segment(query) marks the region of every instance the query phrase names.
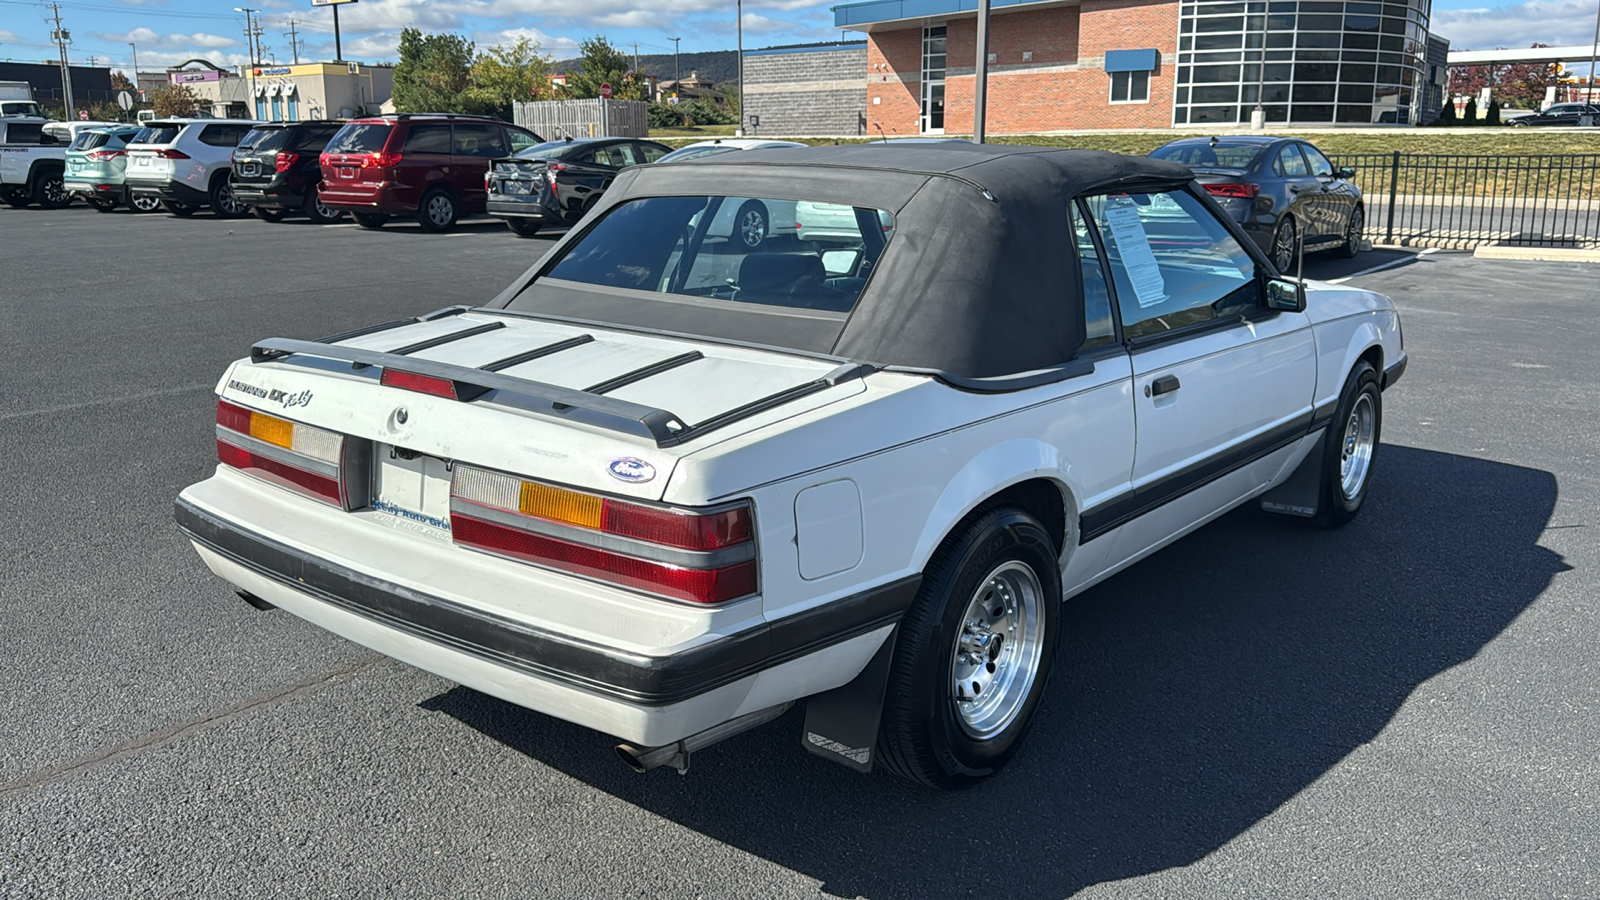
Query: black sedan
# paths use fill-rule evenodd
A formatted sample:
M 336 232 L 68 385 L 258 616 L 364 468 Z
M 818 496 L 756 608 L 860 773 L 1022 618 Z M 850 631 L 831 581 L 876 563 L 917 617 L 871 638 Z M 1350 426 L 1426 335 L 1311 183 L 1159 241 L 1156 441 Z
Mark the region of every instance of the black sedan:
M 487 213 L 505 220 L 512 231 L 521 236 L 532 236 L 545 226 L 573 224 L 597 202 L 618 171 L 632 165 L 654 162 L 672 151 L 669 146 L 646 140 L 610 137 L 553 141 L 530 147 L 510 157 L 494 160 L 486 177 Z
M 1186 165 L 1196 173 L 1196 180 L 1271 258 L 1280 273 L 1292 273 L 1301 243 L 1305 252 L 1332 249 L 1349 258 L 1361 249 L 1365 221 L 1361 189 L 1352 181 L 1356 171 L 1349 167 L 1335 168 L 1325 155 L 1307 141 L 1267 136 L 1231 136 L 1181 139 L 1158 148 L 1149 155 Z
M 1515 127 L 1542 126 L 1571 127 L 1582 125 L 1581 116 L 1590 116 L 1590 125 L 1600 125 L 1600 108 L 1590 103 L 1557 103 L 1534 115 L 1521 116 L 1508 120 L 1508 124 Z

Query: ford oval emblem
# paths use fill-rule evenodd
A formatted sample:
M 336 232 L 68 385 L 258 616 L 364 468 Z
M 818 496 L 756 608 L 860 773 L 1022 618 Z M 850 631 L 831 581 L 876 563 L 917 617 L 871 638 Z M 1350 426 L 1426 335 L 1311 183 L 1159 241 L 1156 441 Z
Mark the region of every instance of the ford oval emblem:
M 632 483 L 643 483 L 652 480 L 656 474 L 654 467 L 647 462 L 636 458 L 626 457 L 616 459 L 610 462 L 607 468 L 609 473 L 615 478 L 622 481 Z

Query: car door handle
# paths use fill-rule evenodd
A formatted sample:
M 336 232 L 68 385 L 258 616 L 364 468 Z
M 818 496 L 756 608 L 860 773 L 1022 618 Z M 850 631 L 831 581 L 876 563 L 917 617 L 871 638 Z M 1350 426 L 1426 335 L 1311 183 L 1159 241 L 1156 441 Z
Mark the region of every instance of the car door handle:
M 1177 375 L 1165 375 L 1153 380 L 1146 388 L 1146 396 L 1152 397 L 1176 391 L 1181 385 Z

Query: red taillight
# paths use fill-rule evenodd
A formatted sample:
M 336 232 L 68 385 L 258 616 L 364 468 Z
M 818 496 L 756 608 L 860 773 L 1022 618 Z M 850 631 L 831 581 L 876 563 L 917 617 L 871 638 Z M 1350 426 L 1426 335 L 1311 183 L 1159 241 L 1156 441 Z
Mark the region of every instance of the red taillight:
M 103 162 L 111 160 L 117 157 L 126 155 L 124 150 L 97 150 L 87 153 L 86 158 L 90 160 Z
M 168 148 L 154 151 L 154 155 L 160 158 L 169 159 L 187 159 L 192 158 L 187 154 L 178 150 Z
M 321 152 L 318 158 L 319 166 L 329 166 L 331 159 L 330 154 L 326 152 Z
M 404 155 L 399 152 L 377 151 L 363 158 L 362 168 L 387 168 L 399 165 Z
M 709 511 L 665 508 L 532 481 L 457 463 L 452 480 L 452 532 L 456 542 L 668 597 L 711 604 L 743 597 L 756 591 L 755 540 L 751 507 L 746 503 Z
M 1252 183 L 1214 183 L 1203 185 L 1212 195 L 1223 198 L 1253 199 L 1259 195 L 1259 185 Z
M 718 603 L 753 594 L 756 587 L 756 561 L 748 560 L 717 569 L 694 569 L 641 559 L 585 545 L 568 542 L 453 512 L 451 519 L 453 537 L 458 542 L 498 552 L 511 557 L 665 596 L 700 603 Z
M 298 160 L 299 154 L 295 152 L 279 151 L 275 157 L 275 172 L 280 173 L 287 172 Z
M 345 504 L 341 466 L 345 439 L 343 435 L 262 413 L 218 399 L 216 415 L 218 459 L 221 463 L 299 492 L 308 494 L 343 508 Z
M 559 200 L 558 173 L 565 170 L 566 166 L 560 163 L 549 163 L 544 173 L 551 190 L 553 198 Z
M 379 382 L 383 385 L 451 399 L 459 399 L 454 383 L 447 379 L 440 378 L 385 368 L 381 374 Z

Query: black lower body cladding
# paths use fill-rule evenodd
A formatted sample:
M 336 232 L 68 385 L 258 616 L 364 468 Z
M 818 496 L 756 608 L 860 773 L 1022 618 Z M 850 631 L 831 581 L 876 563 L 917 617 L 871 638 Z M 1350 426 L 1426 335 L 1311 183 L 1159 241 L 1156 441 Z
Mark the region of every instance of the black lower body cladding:
M 724 636 L 673 656 L 651 657 L 594 644 L 452 603 L 313 557 L 179 499 L 174 513 L 186 536 L 230 560 L 318 600 L 409 634 L 519 671 L 639 705 L 664 705 L 681 701 L 898 621 L 916 595 L 921 579 L 915 576 L 884 584 L 807 612 Z

